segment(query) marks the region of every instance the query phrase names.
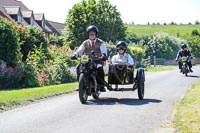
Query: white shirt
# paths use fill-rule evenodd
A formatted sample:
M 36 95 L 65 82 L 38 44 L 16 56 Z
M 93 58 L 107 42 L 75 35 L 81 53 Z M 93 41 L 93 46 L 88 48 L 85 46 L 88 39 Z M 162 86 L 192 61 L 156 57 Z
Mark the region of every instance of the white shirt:
M 115 54 L 111 59 L 111 62 L 114 64 L 127 63 L 131 65 L 134 65 L 134 60 L 133 59 L 128 53 L 124 53 L 124 55 L 120 55 L 119 52 L 116 56 Z
M 76 55 L 81 56 L 83 53 L 85 49 L 83 42 L 75 53 Z M 101 53 L 105 53 L 107 56 L 107 49 L 105 43 L 102 43 L 100 46 Z M 89 40 L 90 42 L 91 47 L 92 46 L 92 42 L 93 41 Z M 96 42 L 96 38 L 94 41 L 94 45 Z

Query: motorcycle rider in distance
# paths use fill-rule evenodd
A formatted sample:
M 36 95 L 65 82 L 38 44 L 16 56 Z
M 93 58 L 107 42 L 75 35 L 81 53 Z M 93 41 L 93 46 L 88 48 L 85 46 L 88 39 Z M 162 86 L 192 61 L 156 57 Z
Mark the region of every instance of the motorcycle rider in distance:
M 117 54 L 112 57 L 111 60 L 112 64 L 125 64 L 129 66 L 127 67 L 131 69 L 130 70 L 134 69 L 134 59 L 129 55 L 131 54 L 126 53 L 127 48 L 128 44 L 128 43 L 124 41 L 120 41 L 118 42 L 117 42 L 116 46 Z M 134 80 L 133 79 L 133 73 L 131 72 L 132 73 L 128 73 L 130 74 L 130 78 L 132 78 L 129 80 Z M 133 81 L 129 81 L 131 82 Z
M 97 35 L 99 32 L 98 28 L 94 25 L 92 25 L 88 27 L 86 31 L 87 33 L 88 39 L 84 41 L 83 42 L 78 49 L 71 57 L 71 59 L 75 59 L 83 54 L 88 55 L 90 55 L 92 50 L 94 50 L 95 54 L 100 58 L 103 60 L 101 61 L 106 61 L 107 59 L 107 48 L 105 44 L 101 39 L 97 38 Z M 101 92 L 105 92 L 107 90 L 104 87 L 105 80 L 104 78 L 105 74 L 103 69 L 103 65 L 102 67 L 99 67 L 97 71 L 98 71 L 97 74 L 100 78 L 101 79 L 97 78 L 97 82 L 100 86 L 100 88 L 99 88 Z M 78 74 L 79 65 L 77 68 L 77 77 L 79 77 L 79 72 Z
M 179 50 L 176 57 L 176 61 L 178 61 L 178 65 L 179 65 L 180 72 L 182 72 L 182 63 L 181 59 L 183 56 L 187 57 L 188 60 L 187 63 L 189 67 L 189 71 L 192 72 L 194 71 L 190 68 L 192 68 L 191 59 L 193 58 L 191 52 L 187 49 L 187 45 L 186 44 L 182 44 L 181 46 L 181 50 Z

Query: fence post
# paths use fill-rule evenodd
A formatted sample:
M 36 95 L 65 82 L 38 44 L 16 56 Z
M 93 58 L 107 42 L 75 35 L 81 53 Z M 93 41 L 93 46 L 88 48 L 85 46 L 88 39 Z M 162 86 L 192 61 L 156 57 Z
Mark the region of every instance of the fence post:
M 154 56 L 154 67 L 156 67 L 156 56 Z
M 145 60 L 145 63 L 147 67 L 150 67 L 151 63 L 151 60 L 149 55 Z

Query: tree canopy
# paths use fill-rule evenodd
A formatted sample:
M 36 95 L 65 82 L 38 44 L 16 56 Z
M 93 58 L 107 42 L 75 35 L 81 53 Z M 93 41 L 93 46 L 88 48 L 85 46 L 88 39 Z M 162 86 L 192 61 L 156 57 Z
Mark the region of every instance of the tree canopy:
M 120 19 L 121 15 L 117 10 L 116 6 L 111 5 L 108 0 L 98 0 L 98 2 L 95 0 L 82 0 L 82 2 L 76 3 L 69 11 L 66 20 L 66 32 L 67 30 L 66 36 L 68 43 L 69 41 L 70 46 L 77 46 L 81 44 L 83 40 L 87 39 L 87 35 L 86 31 L 87 27 L 91 25 L 95 25 L 98 27 L 99 31 L 98 37 L 107 42 L 111 41 L 115 43 L 116 41 L 124 39 L 125 35 L 126 27 L 125 27 L 121 18 Z

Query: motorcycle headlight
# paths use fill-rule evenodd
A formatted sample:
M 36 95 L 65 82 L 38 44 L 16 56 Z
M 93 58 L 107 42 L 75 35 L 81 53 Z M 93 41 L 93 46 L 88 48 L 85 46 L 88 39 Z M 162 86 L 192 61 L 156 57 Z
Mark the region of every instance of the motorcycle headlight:
M 182 62 L 183 62 L 187 61 L 187 57 L 183 56 L 182 58 Z
M 81 63 L 87 63 L 89 60 L 88 56 L 86 55 L 82 55 L 81 58 Z

